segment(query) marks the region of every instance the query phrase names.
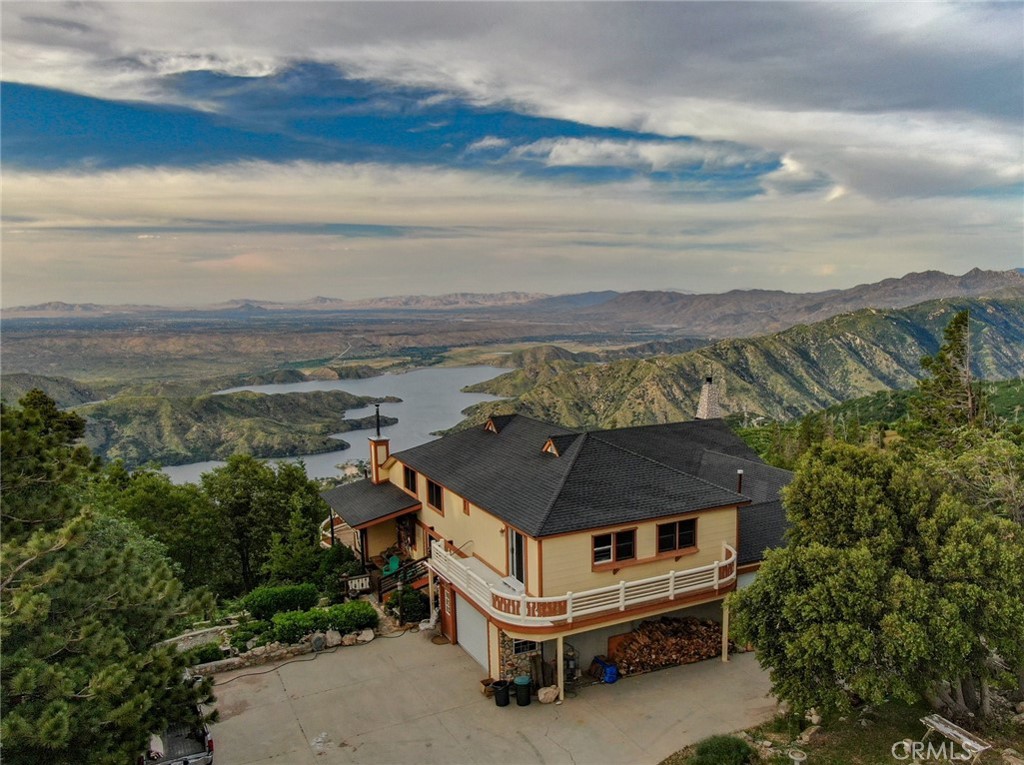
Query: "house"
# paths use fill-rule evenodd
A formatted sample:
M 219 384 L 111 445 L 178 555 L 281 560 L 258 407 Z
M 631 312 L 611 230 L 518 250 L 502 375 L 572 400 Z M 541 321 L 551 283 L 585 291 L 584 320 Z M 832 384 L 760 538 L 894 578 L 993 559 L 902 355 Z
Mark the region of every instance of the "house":
M 370 438 L 370 479 L 338 487 L 322 494 L 331 507 L 356 532 L 354 544 L 367 561 L 397 551 L 408 561 L 424 560 L 431 601 L 439 606 L 440 631 L 470 654 L 490 678 L 521 674 L 536 654 L 553 661 L 559 687 L 563 691 L 567 640 L 580 660 L 607 653 L 608 638 L 631 630 L 631 624 L 659 615 L 697 615 L 722 620 L 724 649 L 729 619 L 724 597 L 754 574 L 766 548 L 779 545 L 786 525 L 778 494 L 792 474 L 766 465 L 719 417 L 708 380 L 702 400 L 701 420 L 580 433 L 520 415 L 493 416 L 486 423 L 392 455 L 387 437 Z

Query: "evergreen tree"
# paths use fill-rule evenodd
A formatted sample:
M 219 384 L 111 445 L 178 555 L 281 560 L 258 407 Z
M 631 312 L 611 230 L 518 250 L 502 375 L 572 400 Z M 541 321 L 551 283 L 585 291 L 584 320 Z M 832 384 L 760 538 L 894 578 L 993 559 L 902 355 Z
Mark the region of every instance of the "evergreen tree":
M 784 499 L 791 526 L 786 547 L 769 553 L 752 585 L 733 596 L 737 636 L 756 645 L 760 663 L 770 671 L 774 693 L 799 708 L 844 709 L 854 695 L 872 702 L 895 698 L 910 702 L 925 698 L 962 716 L 987 712 L 989 691 L 1006 667 L 1024 667 L 1024 528 L 977 507 L 946 491 L 942 479 L 891 453 L 834 443 L 815 446 L 803 459 Z
M 127 521 L 106 517 L 83 504 L 87 478 L 96 466 L 88 450 L 74 443 L 84 429 L 80 418 L 59 412 L 53 402 L 35 390 L 22 399 L 20 409 L 3 408 L 1 427 L 3 451 L 0 485 L 4 538 L 0 568 L 0 730 L 4 763 L 122 763 L 134 761 L 152 731 L 189 712 L 189 705 L 209 696 L 209 684 L 189 688 L 182 681 L 185 660 L 171 647 L 155 647 L 183 617 L 199 612 L 200 604 L 183 596 L 161 549 Z

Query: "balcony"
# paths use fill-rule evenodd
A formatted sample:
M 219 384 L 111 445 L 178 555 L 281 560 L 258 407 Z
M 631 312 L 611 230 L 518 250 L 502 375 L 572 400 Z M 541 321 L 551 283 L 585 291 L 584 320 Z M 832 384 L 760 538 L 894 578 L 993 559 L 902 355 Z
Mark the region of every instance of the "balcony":
M 665 574 L 604 587 L 548 597 L 536 597 L 514 593 L 502 582 L 500 577 L 472 558 L 462 558 L 435 540 L 427 566 L 435 573 L 453 584 L 497 621 L 527 626 L 565 626 L 583 618 L 616 611 L 624 611 L 646 604 L 671 600 L 700 593 L 711 595 L 732 584 L 736 577 L 736 550 L 728 544 L 723 544 L 723 559 L 702 567 L 669 572 Z

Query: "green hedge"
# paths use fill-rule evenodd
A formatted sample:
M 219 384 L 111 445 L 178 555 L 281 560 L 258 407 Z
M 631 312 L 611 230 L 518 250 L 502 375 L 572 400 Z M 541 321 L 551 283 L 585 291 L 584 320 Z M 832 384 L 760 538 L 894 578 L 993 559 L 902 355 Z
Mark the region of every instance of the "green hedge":
M 301 612 L 294 611 L 276 614 L 272 619 L 275 639 L 283 643 L 297 643 L 306 635 L 312 632 L 334 629 L 342 633 L 346 633 L 377 626 L 379 619 L 378 613 L 371 604 L 365 601 L 353 601 L 323 609 L 317 609 Z
M 746 765 L 751 762 L 755 754 L 754 750 L 747 742 L 737 737 L 725 735 L 718 735 L 706 739 L 698 743 L 694 754 L 687 761 L 687 765 Z
M 315 606 L 319 598 L 316 586 L 312 584 L 301 584 L 272 587 L 262 587 L 252 590 L 242 601 L 244 606 L 253 618 L 259 620 L 267 620 L 279 613 L 291 611 L 306 611 Z
M 397 618 L 401 617 L 404 623 L 419 622 L 430 617 L 428 597 L 423 593 L 407 588 L 391 593 L 386 600 L 386 609 Z M 399 606 L 401 598 L 401 611 Z

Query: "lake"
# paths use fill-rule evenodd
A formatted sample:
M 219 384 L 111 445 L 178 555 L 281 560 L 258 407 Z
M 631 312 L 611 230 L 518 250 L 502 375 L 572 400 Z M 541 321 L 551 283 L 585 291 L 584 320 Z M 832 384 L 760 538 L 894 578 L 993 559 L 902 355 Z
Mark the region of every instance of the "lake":
M 489 394 L 462 393 L 462 387 L 490 379 L 509 370 L 486 366 L 469 367 L 427 368 L 359 380 L 313 381 L 298 383 L 248 386 L 220 391 L 226 393 L 246 390 L 274 394 L 340 389 L 356 395 L 377 397 L 394 396 L 402 399 L 402 403 L 385 403 L 381 405 L 381 414 L 398 418 L 398 424 L 382 428 L 382 434 L 391 438 L 391 451 L 397 451 L 413 447 L 434 439 L 433 432 L 452 427 L 462 419 L 462 410 L 476 403 L 497 399 Z M 338 464 L 368 457 L 367 437 L 374 433 L 368 428 L 334 435 L 350 444 L 352 448 L 318 454 L 287 458 L 273 461 L 304 461 L 309 477 L 339 477 Z M 200 474 L 226 463 L 220 461 L 207 461 L 195 463 L 164 467 L 163 471 L 176 484 L 198 481 Z M 347 410 L 345 418 L 361 418 L 374 412 L 373 406 Z

